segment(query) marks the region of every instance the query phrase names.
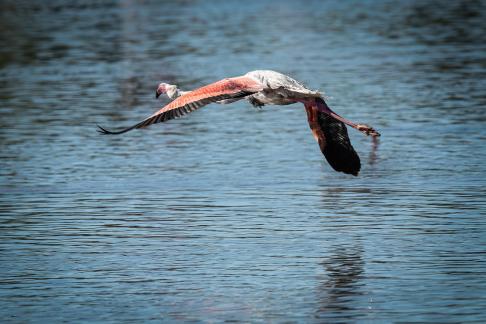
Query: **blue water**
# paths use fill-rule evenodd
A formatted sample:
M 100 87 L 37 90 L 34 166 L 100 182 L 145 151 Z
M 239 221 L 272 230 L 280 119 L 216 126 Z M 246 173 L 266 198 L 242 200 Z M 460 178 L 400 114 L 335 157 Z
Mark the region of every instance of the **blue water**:
M 393 1 L 300 2 L 288 1 L 174 1 L 50 2 L 8 1 L 0 3 L 0 312 L 1 322 L 223 322 L 227 321 L 327 323 L 338 322 L 486 322 L 486 25 L 485 2 Z M 257 69 L 272 69 L 291 75 L 311 88 L 325 91 L 330 107 L 349 119 L 371 124 L 383 134 L 378 144 L 350 129 L 350 137 L 363 162 L 359 178 L 334 172 L 325 162 L 309 130 L 304 109 L 299 105 L 253 109 L 247 102 L 208 106 L 180 119 L 114 137 L 98 136 L 95 124 L 116 128 L 134 124 L 166 103 L 154 100 L 155 87 L 162 80 L 188 89 Z

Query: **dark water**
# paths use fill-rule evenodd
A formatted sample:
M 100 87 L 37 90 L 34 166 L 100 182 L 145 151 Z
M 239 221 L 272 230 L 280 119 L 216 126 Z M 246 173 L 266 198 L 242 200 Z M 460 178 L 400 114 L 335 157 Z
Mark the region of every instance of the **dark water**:
M 101 321 L 106 322 L 339 322 L 486 322 L 486 6 L 484 2 L 392 1 L 301 2 L 285 1 L 169 1 L 72 2 L 64 1 L 2 1 L 0 5 L 0 263 L 0 317 L 3 322 Z M 351 130 L 350 135 L 364 165 L 358 178 L 334 172 L 325 162 L 309 130 L 304 110 L 298 105 L 255 110 L 243 101 L 229 106 L 212 105 L 179 120 L 110 138 L 97 135 L 94 124 L 119 127 L 137 122 L 163 105 L 154 98 L 155 85 L 164 80 L 188 89 L 256 69 L 274 69 L 288 74 L 329 95 L 329 105 L 346 117 L 375 126 L 383 135 L 377 148 L 363 135 Z

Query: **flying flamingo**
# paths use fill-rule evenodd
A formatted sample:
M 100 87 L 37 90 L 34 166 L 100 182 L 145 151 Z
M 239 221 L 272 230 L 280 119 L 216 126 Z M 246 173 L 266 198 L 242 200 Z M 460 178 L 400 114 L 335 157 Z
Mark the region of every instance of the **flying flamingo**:
M 354 123 L 338 115 L 329 108 L 319 92 L 310 90 L 297 81 L 283 74 L 268 70 L 256 70 L 239 77 L 227 78 L 191 91 L 180 91 L 177 86 L 161 83 L 156 90 L 156 98 L 165 93 L 170 98 L 174 100 L 164 107 L 133 126 L 117 131 L 110 131 L 98 126 L 100 134 L 121 134 L 137 128 L 143 128 L 153 124 L 180 117 L 213 102 L 227 104 L 245 98 L 255 107 L 260 107 L 266 104 L 273 105 L 286 105 L 300 102 L 304 104 L 311 130 L 320 147 L 323 154 L 330 165 L 337 171 L 357 176 L 361 166 L 359 156 L 351 145 L 345 124 L 365 134 L 375 137 L 381 136 L 376 130 L 365 124 Z

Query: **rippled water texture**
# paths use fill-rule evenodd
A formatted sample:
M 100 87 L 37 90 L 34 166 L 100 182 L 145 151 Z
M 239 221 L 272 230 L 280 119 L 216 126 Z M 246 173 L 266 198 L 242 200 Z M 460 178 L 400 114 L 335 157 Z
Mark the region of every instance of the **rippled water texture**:
M 164 1 L 77 2 L 63 1 L 2 1 L 0 5 L 0 317 L 3 322 L 58 322 L 62 321 L 155 322 L 335 322 L 486 322 L 486 124 L 486 3 L 473 1 L 313 1 Z M 325 163 L 308 127 L 304 109 L 298 105 L 255 109 L 243 101 L 228 106 L 212 105 L 180 119 L 116 137 L 98 136 L 95 125 L 122 128 L 140 120 L 164 104 L 154 99 L 155 86 L 163 80 L 190 89 L 226 77 L 261 68 L 282 71 L 329 95 L 328 104 L 345 117 L 375 126 L 383 135 L 377 146 L 353 129 L 349 135 L 364 164 L 358 178 L 335 172 Z

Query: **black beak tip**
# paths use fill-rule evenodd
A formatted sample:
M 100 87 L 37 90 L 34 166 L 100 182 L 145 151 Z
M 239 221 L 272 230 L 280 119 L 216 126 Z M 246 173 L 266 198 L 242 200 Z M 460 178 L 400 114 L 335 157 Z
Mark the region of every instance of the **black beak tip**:
M 156 92 L 156 96 L 155 94 L 156 100 L 160 95 L 160 94 L 157 90 Z

